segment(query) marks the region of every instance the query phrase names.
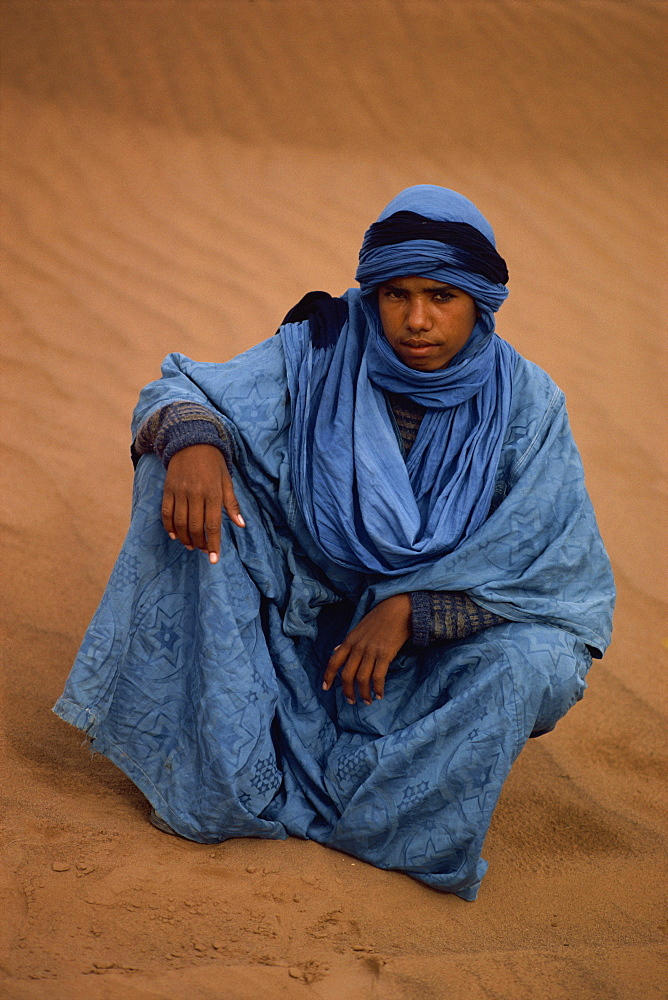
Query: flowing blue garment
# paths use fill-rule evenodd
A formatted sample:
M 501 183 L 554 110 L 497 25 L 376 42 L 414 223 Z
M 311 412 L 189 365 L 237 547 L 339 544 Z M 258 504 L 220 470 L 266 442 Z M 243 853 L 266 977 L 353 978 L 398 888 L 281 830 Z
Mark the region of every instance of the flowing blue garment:
M 235 443 L 235 489 L 247 527 L 241 530 L 225 519 L 220 563 L 167 538 L 160 515 L 164 470 L 156 455 L 142 456 L 137 467 L 131 527 L 55 712 L 80 729 L 135 782 L 165 821 L 183 836 L 208 844 L 239 836 L 310 838 L 384 868 L 403 871 L 436 889 L 474 900 L 487 865 L 479 856 L 491 816 L 510 766 L 529 736 L 547 732 L 582 695 L 592 650 L 598 656 L 609 644 L 614 591 L 610 568 L 584 484 L 582 466 L 569 427 L 562 393 L 542 370 L 514 353 L 512 391 L 487 517 L 452 550 L 397 574 L 359 572 L 328 557 L 307 526 L 292 483 L 290 431 L 293 413 L 286 355 L 308 336 L 308 323 L 284 326 L 277 336 L 224 364 L 196 363 L 177 353 L 165 359 L 162 378 L 143 389 L 135 415 L 135 431 L 157 408 L 182 399 L 208 405 L 221 416 Z M 348 705 L 337 681 L 329 693 L 321 690 L 322 674 L 333 648 L 375 603 L 393 594 L 427 589 L 461 591 L 508 621 L 467 639 L 418 648 L 408 642 L 389 668 L 384 700 Z M 397 435 L 388 433 L 381 446 L 401 454 Z
M 362 293 L 351 288 L 343 298 L 348 306 L 348 318 L 336 340 L 324 348 L 313 345 L 307 323 L 284 337 L 289 392 L 293 403 L 289 441 L 292 481 L 299 507 L 310 534 L 329 558 L 349 569 L 393 576 L 428 565 L 455 548 L 481 525 L 489 509 L 512 395 L 512 376 L 517 355 L 512 347 L 493 333 L 475 328 L 466 345 L 443 371 L 419 372 L 406 367 L 394 353 L 382 331 L 376 311 L 369 308 Z M 397 433 L 384 390 L 401 393 L 428 408 L 406 461 L 395 445 Z
M 290 435 L 292 479 L 298 503 L 310 533 L 327 556 L 342 566 L 358 571 L 397 576 L 426 566 L 457 547 L 481 525 L 488 512 L 511 400 L 515 350 L 495 335 L 494 314 L 508 295 L 506 287 L 470 269 L 477 266 L 475 253 L 436 239 L 417 239 L 421 220 L 437 224 L 431 236 L 438 236 L 438 223 L 449 223 L 448 239 L 453 238 L 451 226 L 466 225 L 496 254 L 492 228 L 475 206 L 459 193 L 433 185 L 415 185 L 393 199 L 365 235 L 356 276 L 361 289 L 347 292 L 348 318 L 337 338 L 329 338 L 328 347 L 315 346 L 307 332 L 285 338 L 285 348 L 290 395 L 294 402 Z M 400 275 L 419 275 L 456 286 L 474 299 L 478 318 L 465 344 L 444 369 L 425 372 L 407 368 L 395 354 L 383 333 L 377 298 L 378 285 Z M 393 424 L 383 391 L 401 393 L 427 409 L 406 463 L 392 446 Z M 407 210 L 412 220 L 404 241 L 378 244 L 373 232 Z

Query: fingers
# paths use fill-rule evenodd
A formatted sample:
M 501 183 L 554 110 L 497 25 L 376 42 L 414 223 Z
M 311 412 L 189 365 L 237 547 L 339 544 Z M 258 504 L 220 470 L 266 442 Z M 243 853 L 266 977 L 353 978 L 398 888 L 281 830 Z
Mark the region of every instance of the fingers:
M 390 665 L 388 661 L 381 661 L 377 660 L 374 667 L 373 674 L 373 688 L 376 698 L 381 700 L 384 696 L 385 679 Z
M 343 692 L 350 704 L 354 704 L 356 686 L 365 703 L 370 706 L 374 693 L 377 699 L 384 696 L 385 679 L 391 663 L 411 634 L 411 619 L 412 607 L 410 595 L 405 593 L 395 595 L 380 602 L 366 614 L 334 652 L 328 664 L 323 681 L 323 689 L 328 690 L 340 670 Z
M 366 705 L 371 705 L 374 696 L 381 700 L 384 694 L 385 679 L 389 666 L 389 661 L 371 652 L 364 652 L 346 641 L 336 648 L 328 663 L 324 676 L 322 686 L 323 690 L 329 690 L 338 672 L 341 671 L 341 681 L 343 694 L 349 704 L 356 704 L 356 685 L 362 699 Z
M 223 499 L 223 504 L 228 515 L 233 522 L 241 527 L 245 527 L 245 522 L 241 514 L 239 506 L 234 490 L 231 476 L 226 469 L 222 479 Z
M 329 690 L 339 669 L 346 662 L 350 648 L 347 644 L 337 646 L 328 663 L 323 679 L 322 686 L 323 690 Z
M 233 523 L 239 527 L 244 527 L 245 523 L 239 509 L 230 474 L 220 450 L 210 445 L 193 445 L 179 451 L 170 460 L 166 476 L 161 513 L 164 527 L 171 539 L 180 541 L 189 551 L 197 548 L 208 553 L 210 562 L 215 565 L 219 560 L 221 541 L 221 524 L 223 505 Z
M 166 532 L 172 540 L 176 540 L 176 534 L 173 517 L 174 513 L 175 500 L 173 492 L 166 486 L 164 490 L 161 510 L 162 522 Z
M 209 553 L 209 559 L 212 564 L 216 564 L 219 560 L 221 536 L 221 518 L 222 510 L 220 500 L 215 500 L 207 499 L 204 511 L 204 523 L 206 538 L 206 548 Z
M 363 702 L 367 705 L 372 704 L 371 680 L 375 665 L 375 659 L 372 657 L 364 657 L 359 664 L 355 675 L 352 679 L 353 691 L 353 699 L 354 697 L 354 685 L 356 681 L 360 696 Z M 342 674 L 342 679 L 344 690 L 346 690 L 346 666 Z
M 344 696 L 350 705 L 354 705 L 356 700 L 355 683 L 358 670 L 362 663 L 362 656 L 354 649 L 350 654 L 346 663 L 341 673 L 341 683 Z
M 170 496 L 163 502 L 162 515 L 163 525 L 172 539 L 177 539 L 189 550 L 196 548 L 208 553 L 212 564 L 219 562 L 221 543 L 222 502 L 220 496 Z M 239 514 L 236 522 L 244 526 L 243 520 Z
M 222 506 L 220 497 L 185 496 L 176 498 L 173 505 L 174 512 L 171 521 L 173 528 L 169 531 L 170 537 L 177 539 L 189 550 L 196 548 L 208 553 L 213 565 L 219 561 L 221 533 L 221 516 Z M 165 516 L 162 523 L 165 524 Z
M 390 665 L 388 659 L 383 659 L 371 655 L 362 659 L 357 670 L 355 679 L 360 696 L 366 705 L 371 705 L 374 697 L 379 700 L 383 698 L 384 694 L 385 678 Z M 345 668 L 342 674 L 342 680 L 345 685 Z
M 173 518 L 174 530 L 176 537 L 187 549 L 192 550 L 194 547 L 190 537 L 189 524 L 189 499 L 187 495 L 183 494 L 177 494 L 174 499 L 174 509 Z
M 192 545 L 200 550 L 207 551 L 207 544 L 204 521 L 205 498 L 199 496 L 190 496 L 188 499 L 188 529 Z

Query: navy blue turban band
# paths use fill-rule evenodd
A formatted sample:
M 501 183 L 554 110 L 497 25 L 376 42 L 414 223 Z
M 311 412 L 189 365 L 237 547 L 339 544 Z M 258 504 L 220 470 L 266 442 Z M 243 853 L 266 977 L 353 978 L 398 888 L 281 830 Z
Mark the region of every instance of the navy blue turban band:
M 373 258 L 373 252 L 379 248 L 415 241 L 427 241 L 440 243 L 447 247 L 448 262 L 465 270 L 478 274 L 495 284 L 506 284 L 508 280 L 507 265 L 492 243 L 475 227 L 465 222 L 453 222 L 433 220 L 414 212 L 405 210 L 396 212 L 387 218 L 372 224 L 365 234 L 359 257 L 361 271 Z

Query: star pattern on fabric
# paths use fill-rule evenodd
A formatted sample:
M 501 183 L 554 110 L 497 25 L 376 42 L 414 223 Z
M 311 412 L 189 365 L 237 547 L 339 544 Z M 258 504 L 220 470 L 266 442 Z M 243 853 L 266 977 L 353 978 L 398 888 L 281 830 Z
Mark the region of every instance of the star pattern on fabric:
M 462 798 L 463 802 L 475 802 L 479 808 L 485 808 L 486 800 L 494 788 L 494 783 L 492 779 L 495 769 L 498 765 L 499 754 L 497 753 L 478 761 L 467 768 L 467 778 L 466 787 Z
M 281 775 L 277 768 L 271 755 L 258 760 L 253 769 L 253 775 L 250 782 L 260 794 L 277 789 L 281 782 Z
M 114 571 L 116 578 L 123 586 L 132 587 L 138 583 L 139 579 L 138 564 L 139 566 L 139 559 L 134 553 L 123 550 L 118 559 Z
M 338 762 L 336 772 L 339 781 L 345 783 L 359 780 L 364 776 L 368 769 L 365 752 L 364 748 L 359 748 L 350 753 L 343 755 Z
M 250 675 L 250 690 L 255 692 L 255 697 L 248 699 L 252 701 L 257 701 L 259 697 L 259 693 L 266 693 L 268 690 L 266 679 L 257 668 L 258 667 L 253 666 Z
M 175 620 L 180 623 L 181 616 L 179 611 L 170 614 L 160 609 L 156 617 L 155 627 L 152 634 L 160 648 L 169 650 L 170 653 L 174 651 L 174 647 L 181 637 L 180 632 L 175 625 Z
M 411 807 L 420 800 L 429 789 L 429 784 L 425 779 L 413 785 L 407 786 L 403 794 L 401 802 L 401 807 Z

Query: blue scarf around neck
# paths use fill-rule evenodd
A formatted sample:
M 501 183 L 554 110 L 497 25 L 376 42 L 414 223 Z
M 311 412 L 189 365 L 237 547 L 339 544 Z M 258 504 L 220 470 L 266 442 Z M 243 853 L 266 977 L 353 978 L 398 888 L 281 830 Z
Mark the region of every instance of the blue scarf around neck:
M 357 270 L 360 290 L 351 289 L 343 297 L 348 306 L 348 318 L 340 332 L 323 347 L 313 346 L 307 322 L 282 327 L 292 409 L 290 441 L 291 476 L 298 503 L 310 532 L 325 554 L 338 564 L 361 573 L 395 576 L 426 566 L 450 552 L 479 527 L 488 515 L 502 443 L 510 409 L 515 350 L 494 333 L 494 313 L 507 295 L 507 288 L 456 266 L 457 250 L 434 241 L 415 240 L 373 249 Z M 445 369 L 421 373 L 402 364 L 383 335 L 375 292 L 377 285 L 390 278 L 416 274 L 450 283 L 473 296 L 480 316 L 468 341 Z M 493 234 L 486 220 L 467 199 L 446 189 L 422 185 L 401 193 L 385 210 L 380 219 L 405 209 L 433 218 L 471 224 L 493 242 Z M 403 394 L 428 409 L 405 461 L 385 392 Z

